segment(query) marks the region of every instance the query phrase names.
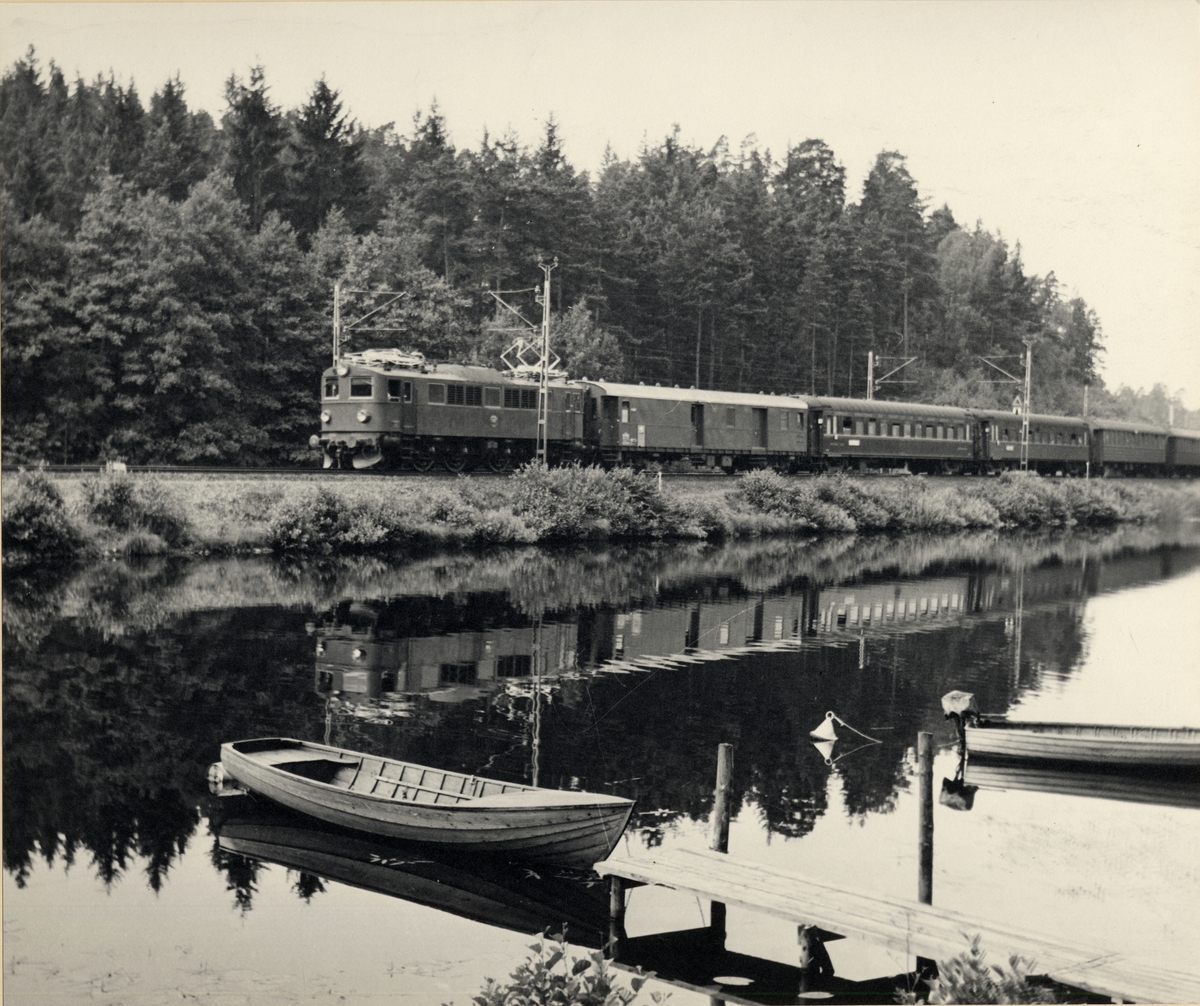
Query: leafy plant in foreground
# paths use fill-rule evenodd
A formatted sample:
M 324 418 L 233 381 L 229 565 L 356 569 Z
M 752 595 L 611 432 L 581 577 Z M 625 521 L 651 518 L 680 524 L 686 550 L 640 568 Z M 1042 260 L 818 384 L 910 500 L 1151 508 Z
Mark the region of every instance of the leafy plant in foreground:
M 926 999 L 915 991 L 897 990 L 896 1002 L 913 1004 L 927 1002 L 931 1004 L 970 1003 L 1006 1004 L 1011 1003 L 1053 1003 L 1058 1001 L 1050 989 L 1029 983 L 1028 975 L 1034 966 L 1033 962 L 1014 954 L 1009 959 L 1007 968 L 1002 965 L 986 965 L 986 953 L 980 947 L 980 935 L 972 937 L 970 949 L 938 965 L 939 977 L 927 981 L 930 990 Z
M 570 955 L 564 932 L 548 937 L 544 933 L 539 943 L 529 946 L 534 953 L 513 971 L 507 985 L 489 978 L 480 995 L 471 1000 L 479 1006 L 626 1006 L 633 1001 L 649 976 L 640 972 L 631 978 L 629 988 L 618 985 L 602 950 L 575 959 Z M 655 1004 L 669 999 L 669 994 L 654 992 L 650 997 Z

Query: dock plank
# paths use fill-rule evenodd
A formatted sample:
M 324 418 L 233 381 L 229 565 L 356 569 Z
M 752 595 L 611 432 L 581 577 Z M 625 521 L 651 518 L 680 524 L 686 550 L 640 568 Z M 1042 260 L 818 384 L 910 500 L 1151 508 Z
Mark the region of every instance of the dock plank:
M 944 960 L 963 952 L 970 937 L 979 934 L 991 960 L 1004 961 L 1013 953 L 1035 961 L 1037 970 L 1061 982 L 1107 996 L 1133 1001 L 1160 1003 L 1200 1003 L 1200 974 L 1178 970 L 1169 970 L 1137 960 L 1120 951 L 1081 946 L 1052 937 L 970 915 L 899 898 L 862 893 L 717 852 L 677 849 L 650 857 L 613 857 L 594 866 L 599 875 L 675 889 L 694 895 L 882 944 L 895 952 Z

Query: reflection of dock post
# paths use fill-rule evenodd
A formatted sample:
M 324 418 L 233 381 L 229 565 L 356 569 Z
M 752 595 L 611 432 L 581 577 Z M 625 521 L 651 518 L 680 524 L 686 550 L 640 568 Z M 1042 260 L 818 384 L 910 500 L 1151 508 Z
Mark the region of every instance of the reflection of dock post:
M 710 848 L 714 851 L 724 853 L 728 852 L 728 844 L 734 747 L 730 743 L 721 743 L 718 748 L 717 773 L 710 833 Z M 724 903 L 712 901 L 710 912 L 710 927 L 723 944 L 725 934 L 726 908 Z
M 919 807 L 920 822 L 919 833 L 919 874 L 918 897 L 923 904 L 932 904 L 933 834 L 933 733 L 921 731 L 918 735 Z
M 626 937 L 624 926 L 625 909 L 624 894 L 622 879 L 615 874 L 610 876 L 609 909 L 610 913 L 609 956 L 615 960 L 619 959 L 619 954 L 621 943 Z

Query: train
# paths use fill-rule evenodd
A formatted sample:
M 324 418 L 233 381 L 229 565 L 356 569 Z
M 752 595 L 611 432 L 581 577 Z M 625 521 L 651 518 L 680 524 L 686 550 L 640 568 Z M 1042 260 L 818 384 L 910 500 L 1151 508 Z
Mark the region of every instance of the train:
M 995 474 L 1021 467 L 1023 417 L 1015 412 L 821 396 L 734 392 L 570 378 L 554 369 L 547 383 L 545 437 L 547 462 L 743 472 L 758 469 L 813 473 L 888 469 L 931 474 Z M 324 467 L 362 470 L 386 468 L 505 471 L 534 459 L 538 451 L 540 376 L 533 367 L 502 371 L 487 367 L 427 361 L 422 355 L 387 348 L 345 354 L 322 374 L 320 432 L 310 436 L 310 447 L 321 451 Z M 1045 475 L 1194 476 L 1200 474 L 1200 431 L 1105 419 L 1030 414 L 1026 467 Z

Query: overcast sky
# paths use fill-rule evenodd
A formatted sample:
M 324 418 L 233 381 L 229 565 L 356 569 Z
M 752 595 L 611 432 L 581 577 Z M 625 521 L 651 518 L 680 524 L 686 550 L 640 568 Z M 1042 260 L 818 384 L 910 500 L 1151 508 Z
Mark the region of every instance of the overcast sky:
M 734 151 L 748 134 L 778 157 L 792 144 L 814 136 L 827 142 L 846 169 L 852 200 L 879 150 L 901 151 L 931 210 L 946 202 L 961 225 L 981 224 L 1021 247 L 1027 273 L 1055 273 L 1067 295 L 1082 295 L 1100 316 L 1107 350 L 1103 371 L 1107 384 L 1184 389 L 1186 405 L 1200 408 L 1200 9 L 1195 0 L 992 2 L 580 2 L 0 4 L 0 45 L 5 71 L 33 44 L 42 63 L 54 60 L 70 78 L 109 73 L 136 84 L 144 103 L 171 75 L 180 74 L 191 107 L 222 113 L 224 80 L 261 62 L 274 100 L 286 109 L 302 103 L 321 74 L 342 96 L 347 112 L 367 127 L 394 122 L 401 133 L 436 98 L 457 147 L 476 147 L 485 129 L 495 134 L 511 129 L 529 146 L 538 143 L 547 115 L 555 116 L 570 163 L 595 173 L 608 146 L 619 158 L 635 158 L 643 142 L 657 143 L 678 123 L 685 141 L 708 149 L 723 135 Z

